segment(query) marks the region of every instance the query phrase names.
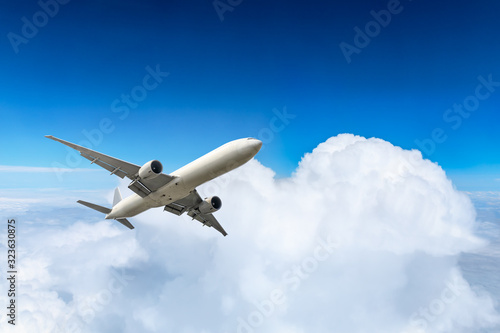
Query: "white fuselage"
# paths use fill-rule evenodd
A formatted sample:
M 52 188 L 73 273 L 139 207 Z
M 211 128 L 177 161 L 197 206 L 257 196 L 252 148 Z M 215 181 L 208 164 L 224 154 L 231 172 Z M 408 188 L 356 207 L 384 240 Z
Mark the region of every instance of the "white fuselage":
M 134 194 L 124 199 L 115 205 L 112 210 L 106 217 L 108 219 L 125 218 L 134 216 L 151 208 L 164 206 L 176 201 L 185 197 L 198 186 L 204 183 L 230 171 L 244 164 L 257 154 L 262 145 L 262 141 L 252 138 L 245 138 L 232 141 L 210 152 L 170 174 L 176 178 L 157 190 L 144 197 Z

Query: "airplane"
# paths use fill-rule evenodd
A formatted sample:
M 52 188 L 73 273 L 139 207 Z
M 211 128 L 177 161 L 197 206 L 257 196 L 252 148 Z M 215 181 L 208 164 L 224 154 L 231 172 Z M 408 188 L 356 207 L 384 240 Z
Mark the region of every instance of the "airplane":
M 135 193 L 123 200 L 118 187 L 115 191 L 112 209 L 84 201 L 78 200 L 77 202 L 85 206 L 105 214 L 105 219 L 114 219 L 130 229 L 135 227 L 126 219 L 137 215 L 151 208 L 164 206 L 164 210 L 179 216 L 184 213 L 206 226 L 213 227 L 225 237 L 227 234 L 212 213 L 218 211 L 222 205 L 221 199 L 217 196 L 208 197 L 203 200 L 198 193 L 196 187 L 236 168 L 246 163 L 256 155 L 262 146 L 262 141 L 252 138 L 245 138 L 232 141 L 227 143 L 169 174 L 162 173 L 163 165 L 157 160 L 149 161 L 142 166 L 136 165 L 57 138 L 51 135 L 44 136 L 59 142 L 80 152 L 81 156 L 100 166 L 121 178 L 128 177 L 132 182 L 127 186 Z

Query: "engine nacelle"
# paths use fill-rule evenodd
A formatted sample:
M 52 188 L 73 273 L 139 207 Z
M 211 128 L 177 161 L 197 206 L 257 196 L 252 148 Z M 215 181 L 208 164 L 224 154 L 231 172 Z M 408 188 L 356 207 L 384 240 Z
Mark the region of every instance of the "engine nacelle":
M 222 204 L 222 202 L 220 198 L 216 196 L 211 196 L 213 197 L 205 198 L 204 201 L 199 205 L 198 210 L 199 210 L 201 214 L 205 214 L 212 213 L 217 211 L 221 208 Z
M 158 176 L 162 171 L 162 164 L 157 160 L 152 160 L 143 165 L 139 170 L 138 173 L 139 178 L 144 180 L 148 179 L 152 179 Z

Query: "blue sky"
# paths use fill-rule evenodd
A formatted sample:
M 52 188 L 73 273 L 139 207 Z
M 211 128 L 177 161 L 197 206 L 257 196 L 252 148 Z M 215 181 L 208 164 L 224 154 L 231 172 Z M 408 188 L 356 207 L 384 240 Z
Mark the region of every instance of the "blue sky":
M 72 1 L 59 7 L 55 15 L 40 23 L 34 36 L 23 36 L 25 21 L 43 20 L 42 8 L 34 1 L 6 2 L 0 16 L 3 28 L 0 57 L 2 165 L 50 167 L 56 162 L 64 164 L 67 153 L 64 147 L 44 138 L 47 133 L 77 143 L 86 139 L 83 131 L 93 132 L 96 150 L 139 164 L 155 158 L 162 161 L 167 173 L 227 141 L 248 136 L 263 138 L 266 143 L 257 158 L 281 177 L 290 176 L 303 155 L 328 138 L 342 133 L 381 138 L 406 149 L 422 149 L 426 157 L 442 166 L 461 190 L 500 190 L 498 113 L 500 87 L 482 87 L 481 94 L 489 93 L 466 118 L 444 121 L 447 110 L 475 95 L 481 78 L 500 83 L 498 21 L 499 3 L 494 1 L 437 3 L 421 0 L 403 2 L 371 1 L 331 2 L 243 1 L 220 15 L 211 1 L 147 1 Z M 347 59 L 339 45 L 346 43 L 355 46 L 356 27 L 363 31 L 375 20 L 372 12 L 388 11 L 388 5 L 393 12 L 387 25 L 371 33 L 370 41 Z M 126 104 L 120 100 L 122 95 L 139 94 L 149 67 L 167 74 L 124 115 L 117 108 Z M 20 186 L 49 186 L 53 178 L 34 177 Z M 3 187 L 15 187 L 16 182 L 5 178 Z M 99 127 L 103 119 L 111 129 L 104 133 Z M 23 43 L 13 42 L 13 34 L 26 38 Z M 421 146 L 417 143 L 431 138 L 434 144 Z M 441 129 L 438 140 L 432 139 L 434 129 Z M 276 113 L 291 115 L 284 122 Z M 89 167 L 85 162 L 77 167 Z

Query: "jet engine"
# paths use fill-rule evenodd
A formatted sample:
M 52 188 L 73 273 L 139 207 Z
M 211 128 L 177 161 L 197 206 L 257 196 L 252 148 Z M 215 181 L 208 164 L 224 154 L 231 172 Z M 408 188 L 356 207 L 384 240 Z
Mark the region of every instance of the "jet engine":
M 138 173 L 139 178 L 144 180 L 148 179 L 152 179 L 158 176 L 162 171 L 162 164 L 157 160 L 152 160 L 143 165 L 139 170 Z
M 222 204 L 222 202 L 220 198 L 216 196 L 211 196 L 213 197 L 205 198 L 201 203 L 198 208 L 201 214 L 205 214 L 212 213 L 217 211 L 221 208 Z

